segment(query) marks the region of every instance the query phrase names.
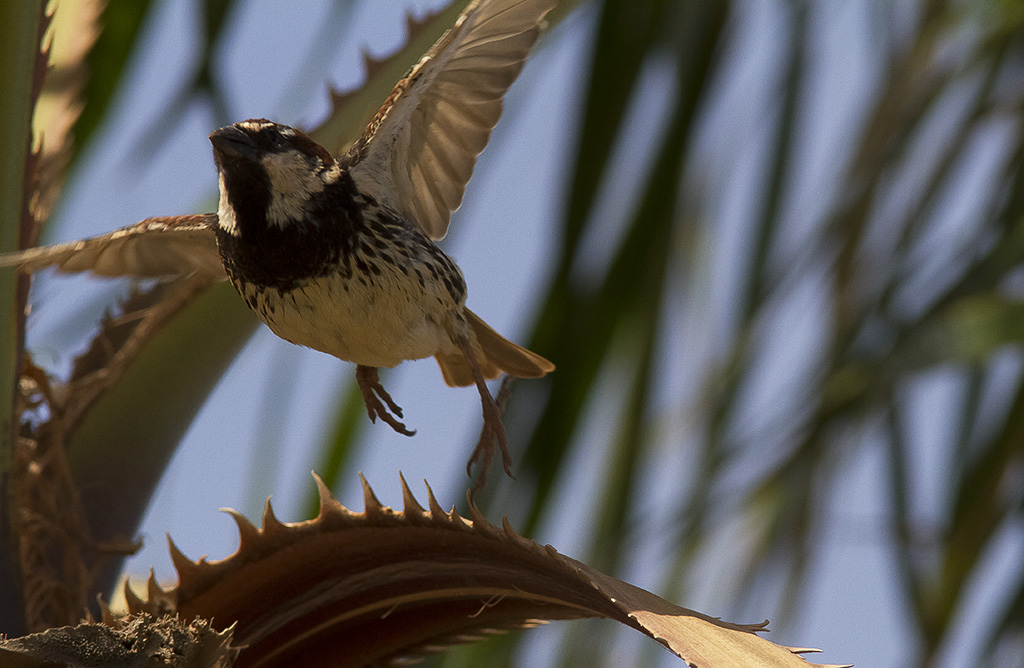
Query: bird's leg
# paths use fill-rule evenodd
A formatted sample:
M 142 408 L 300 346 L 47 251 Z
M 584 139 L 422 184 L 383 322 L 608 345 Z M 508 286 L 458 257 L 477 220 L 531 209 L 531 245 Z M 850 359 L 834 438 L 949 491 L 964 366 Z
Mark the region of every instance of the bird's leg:
M 415 430 L 410 430 L 395 418 L 403 418 L 403 412 L 386 391 L 379 381 L 378 368 L 362 365 L 357 365 L 356 377 L 358 386 L 362 393 L 370 419 L 374 423 L 378 417 L 400 434 L 411 436 L 415 434 Z
M 506 433 L 501 418 L 501 411 L 498 404 L 490 393 L 471 345 L 467 341 L 458 343 L 468 362 L 481 397 L 484 423 L 478 443 L 467 463 L 467 475 L 472 475 L 471 470 L 475 463 L 480 462 L 481 466 L 479 477 L 473 487 L 473 491 L 478 491 L 484 487 L 494 455 L 494 444 L 496 439 L 501 452 L 503 467 L 508 477 L 513 477 L 511 470 L 512 460 L 508 445 Z

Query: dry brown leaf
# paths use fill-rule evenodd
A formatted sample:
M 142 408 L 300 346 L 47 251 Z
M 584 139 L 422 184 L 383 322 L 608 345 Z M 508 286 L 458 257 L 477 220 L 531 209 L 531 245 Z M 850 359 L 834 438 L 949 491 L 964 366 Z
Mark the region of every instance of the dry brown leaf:
M 77 622 L 96 593 L 96 580 L 109 558 L 131 553 L 139 546 L 126 542 L 96 542 L 90 530 L 77 485 L 67 463 L 66 445 L 78 422 L 95 400 L 114 384 L 161 326 L 207 284 L 201 278 L 158 284 L 146 292 L 137 291 L 121 303 L 119 316 L 107 316 L 88 350 L 76 360 L 72 377 L 64 385 L 52 385 L 46 373 L 27 359 L 23 365 L 17 413 L 24 418 L 15 450 L 17 484 L 12 498 L 19 517 L 18 545 L 27 624 L 31 631 Z
M 268 501 L 261 529 L 230 509 L 241 533 L 238 551 L 222 561 L 190 560 L 170 543 L 179 585 L 164 591 L 150 577 L 146 599 L 141 599 L 126 585 L 126 596 L 131 612 L 175 609 L 184 619 L 211 618 L 216 626 L 233 625 L 234 641 L 240 650 L 236 666 L 348 666 L 383 665 L 503 630 L 533 626 L 545 620 L 602 617 L 620 621 L 658 640 L 692 667 L 708 668 L 733 666 L 804 667 L 810 665 L 792 651 L 755 635 L 766 626 L 730 624 L 672 604 L 516 534 L 505 521 L 500 528 L 489 523 L 471 503 L 472 521 L 442 510 L 428 487 L 428 509 L 422 509 L 402 479 L 404 509 L 398 512 L 381 504 L 364 480 L 365 511 L 357 514 L 340 505 L 317 477 L 322 507 L 316 519 L 287 524 L 276 519 Z
M 73 432 L 80 419 L 99 397 L 116 383 L 149 342 L 171 318 L 209 287 L 211 279 L 203 274 L 155 285 L 144 291 L 136 290 L 118 306 L 119 315 L 105 315 L 99 330 L 86 351 L 76 359 L 71 377 L 61 393 L 61 408 L 66 439 Z
M 237 651 L 231 648 L 231 630 L 217 631 L 204 621 L 196 620 L 188 624 L 180 619 L 168 616 L 155 619 L 145 613 L 128 619 L 116 628 L 104 624 L 84 623 L 74 627 L 59 627 L 21 638 L 0 640 L 0 664 L 6 668 L 52 668 L 56 665 L 72 668 L 192 668 L 229 668 Z

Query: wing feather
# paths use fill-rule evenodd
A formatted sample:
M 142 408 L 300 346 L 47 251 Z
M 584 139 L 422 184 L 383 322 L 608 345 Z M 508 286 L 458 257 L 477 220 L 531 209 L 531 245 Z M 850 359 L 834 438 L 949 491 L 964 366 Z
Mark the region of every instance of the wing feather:
M 35 272 L 48 267 L 53 267 L 62 272 L 89 272 L 104 276 L 162 277 L 189 274 L 201 274 L 220 279 L 226 278 L 217 245 L 215 232 L 217 214 L 203 214 L 150 218 L 104 235 L 77 241 L 30 249 L 0 256 L 0 267 L 17 267 L 28 272 Z
M 471 3 L 452 27 L 396 86 L 350 154 L 352 175 L 362 189 L 389 206 L 405 213 L 433 240 L 445 237 L 452 212 L 459 207 L 476 162 L 501 114 L 503 96 L 519 74 L 527 56 L 538 35 L 543 18 L 558 0 L 479 0 Z

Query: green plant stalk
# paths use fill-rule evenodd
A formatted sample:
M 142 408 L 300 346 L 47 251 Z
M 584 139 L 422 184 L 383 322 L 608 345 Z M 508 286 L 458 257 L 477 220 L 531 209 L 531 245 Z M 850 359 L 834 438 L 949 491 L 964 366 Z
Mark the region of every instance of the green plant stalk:
M 0 154 L 0 251 L 17 250 L 25 202 L 27 157 L 31 149 L 32 117 L 35 103 L 34 88 L 40 46 L 39 39 L 44 3 L 39 0 L 33 2 L 0 2 L 0 69 L 4 83 L 0 88 Z M 25 631 L 18 561 L 17 511 L 13 499 L 12 468 L 16 421 L 14 408 L 21 334 L 19 330 L 20 308 L 17 276 L 9 271 L 0 274 L 0 405 L 9 407 L 0 412 L 0 492 L 3 514 L 0 521 L 0 633 L 19 634 Z

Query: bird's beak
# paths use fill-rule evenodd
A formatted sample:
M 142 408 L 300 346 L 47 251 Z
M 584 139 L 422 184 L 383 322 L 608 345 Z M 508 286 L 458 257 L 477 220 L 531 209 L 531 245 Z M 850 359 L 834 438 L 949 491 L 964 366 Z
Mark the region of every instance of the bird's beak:
M 250 136 L 237 127 L 233 125 L 220 128 L 210 133 L 209 138 L 218 157 L 255 158 L 256 148 Z

